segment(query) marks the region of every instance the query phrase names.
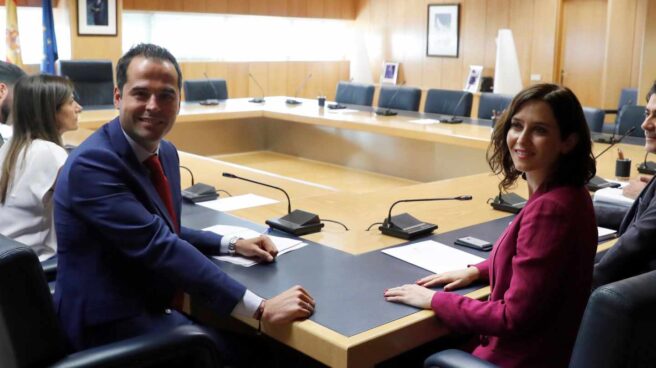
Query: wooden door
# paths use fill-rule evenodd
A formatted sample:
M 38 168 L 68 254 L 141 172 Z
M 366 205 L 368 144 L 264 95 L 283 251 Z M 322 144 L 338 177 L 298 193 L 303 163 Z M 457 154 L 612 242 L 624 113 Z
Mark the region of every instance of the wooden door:
M 601 95 L 604 57 L 605 53 L 607 0 L 564 0 L 562 11 L 562 34 L 560 68 L 560 83 L 572 89 L 584 106 L 599 107 L 603 105 Z

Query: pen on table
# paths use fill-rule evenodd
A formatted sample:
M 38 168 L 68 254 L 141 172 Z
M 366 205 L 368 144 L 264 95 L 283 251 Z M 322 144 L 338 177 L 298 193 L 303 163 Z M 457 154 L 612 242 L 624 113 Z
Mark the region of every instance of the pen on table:
M 624 156 L 623 152 L 620 147 L 619 149 L 618 147 L 618 158 L 619 160 L 623 160 L 625 159 Z

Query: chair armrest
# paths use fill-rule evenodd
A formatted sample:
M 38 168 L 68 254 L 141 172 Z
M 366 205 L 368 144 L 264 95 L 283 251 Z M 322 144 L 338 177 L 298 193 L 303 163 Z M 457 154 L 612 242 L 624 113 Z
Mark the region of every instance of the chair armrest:
M 64 368 L 93 367 L 158 367 L 176 363 L 189 367 L 221 367 L 221 361 L 217 349 L 216 333 L 210 329 L 195 325 L 185 325 L 166 332 L 149 334 L 93 348 L 72 354 L 56 363 L 51 367 Z
M 498 368 L 497 366 L 489 362 L 483 360 L 463 351 L 454 349 L 448 349 L 434 354 L 427 358 L 424 364 L 424 368 Z
M 46 260 L 42 262 L 41 261 L 41 265 L 45 274 L 46 279 L 49 283 L 56 280 L 58 263 L 57 262 L 57 257 L 53 257 L 51 258 Z

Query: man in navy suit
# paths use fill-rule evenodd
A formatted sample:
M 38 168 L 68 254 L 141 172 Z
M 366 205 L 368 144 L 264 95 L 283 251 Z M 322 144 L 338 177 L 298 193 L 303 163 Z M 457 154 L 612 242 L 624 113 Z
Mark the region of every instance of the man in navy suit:
M 55 192 L 55 212 L 59 263 L 55 297 L 55 306 L 65 333 L 74 349 L 82 349 L 146 333 L 164 331 L 176 326 L 192 323 L 188 317 L 179 311 L 179 303 L 171 302 L 183 291 L 202 299 L 218 313 L 260 318 L 270 323 L 285 323 L 309 317 L 314 310 L 314 300 L 302 287 L 296 286 L 268 300 L 262 299 L 228 276 L 205 255 L 240 254 L 269 262 L 274 260 L 278 250 L 265 235 L 253 239 L 223 238 L 213 233 L 180 227 L 181 197 L 178 154 L 174 146 L 161 138 L 171 130 L 179 111 L 182 77 L 177 61 L 167 50 L 155 45 L 141 44 L 133 48 L 120 59 L 117 65 L 117 86 L 114 91 L 114 101 L 120 115 L 96 131 L 70 155 L 59 176 Z M 230 358 L 231 351 L 223 351 Z

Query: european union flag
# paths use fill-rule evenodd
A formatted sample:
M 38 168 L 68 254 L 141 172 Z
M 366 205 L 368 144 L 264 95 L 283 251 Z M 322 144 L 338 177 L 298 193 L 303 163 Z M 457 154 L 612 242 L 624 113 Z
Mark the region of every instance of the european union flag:
M 43 57 L 40 70 L 42 73 L 49 74 L 55 74 L 55 62 L 58 58 L 58 55 L 56 39 L 54 28 L 54 24 L 51 0 L 42 0 L 42 13 L 43 35 Z

